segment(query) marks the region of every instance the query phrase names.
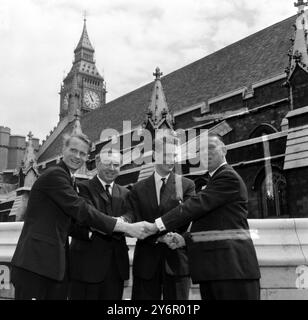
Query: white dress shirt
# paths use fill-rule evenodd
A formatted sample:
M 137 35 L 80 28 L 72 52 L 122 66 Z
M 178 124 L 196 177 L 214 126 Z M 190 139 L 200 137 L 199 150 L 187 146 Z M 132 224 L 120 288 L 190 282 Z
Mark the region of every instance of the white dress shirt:
M 98 180 L 99 180 L 103 187 L 106 192 L 106 185 L 109 184 L 104 181 L 97 175 Z M 108 185 L 110 185 L 109 190 L 110 195 L 112 195 L 113 185 L 114 187 L 114 182 L 113 182 Z M 89 231 L 89 238 L 92 239 L 92 233 L 93 232 Z M 93 228 L 89 228 L 93 231 L 95 231 L 95 229 Z M 106 234 L 100 231 L 96 230 L 97 231 L 101 233 L 102 234 Z M 115 219 L 118 219 L 116 220 L 120 219 L 120 217 Z
M 160 232 L 161 231 L 165 231 L 166 229 L 164 224 L 161 218 L 157 218 L 155 221 L 156 225 Z M 227 162 L 224 162 L 220 165 L 214 170 L 210 172 L 209 173 L 210 177 L 212 177 L 218 169 L 222 167 L 222 166 L 227 164 Z
M 111 186 L 109 188 L 109 192 L 111 196 L 112 194 L 113 187 L 114 185 L 114 181 L 109 184 L 104 181 L 97 175 L 98 180 L 99 180 L 103 187 L 106 192 L 106 185 L 107 185 Z

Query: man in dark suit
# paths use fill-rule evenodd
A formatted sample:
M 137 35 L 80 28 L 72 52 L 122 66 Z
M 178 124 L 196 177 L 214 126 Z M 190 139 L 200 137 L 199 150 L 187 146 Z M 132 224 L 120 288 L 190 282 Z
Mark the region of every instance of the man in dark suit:
M 189 235 L 185 238 L 187 243 L 191 274 L 193 282 L 200 284 L 201 299 L 221 300 L 226 299 L 260 299 L 259 277 L 260 273 L 255 250 L 250 234 L 247 218 L 247 208 L 248 198 L 246 186 L 241 178 L 225 160 L 226 148 L 220 136 L 213 134 L 209 134 L 208 141 L 208 169 L 211 177 L 205 189 L 189 199 L 181 206 L 175 208 L 157 220 L 153 226 L 152 233 L 155 229 L 164 230 L 172 230 L 193 221 Z M 174 242 L 181 243 L 183 239 L 177 235 Z
M 75 223 L 87 225 L 110 235 L 114 232 L 124 232 L 137 237 L 144 237 L 144 223 L 136 224 L 129 224 L 104 214 L 90 205 L 83 199 L 79 197 L 74 187 L 73 173 L 81 167 L 86 161 L 90 146 L 89 140 L 83 133 L 66 137 L 63 148 L 63 160 L 58 165 L 48 168 L 37 180 L 32 187 L 26 211 L 24 224 L 12 261 L 12 282 L 15 287 L 15 299 L 67 299 L 67 274 L 69 261 L 68 256 L 68 237 Z
M 94 231 L 89 238 L 85 241 L 73 238 L 70 248 L 70 275 L 71 281 L 69 298 L 73 300 L 121 300 L 123 295 L 124 281 L 129 278 L 129 264 L 128 249 L 124 234 L 120 234 L 104 235 Z M 133 217 L 125 214 L 125 200 L 129 190 L 125 187 L 119 185 L 113 182 L 120 173 L 121 155 L 119 152 L 114 150 L 110 153 L 103 149 L 102 152 L 96 156 L 96 161 L 97 175 L 90 180 L 81 182 L 78 186 L 79 188 L 79 195 L 86 199 L 97 209 L 111 216 L 120 217 L 132 223 Z M 87 234 L 90 230 L 85 230 Z
M 190 284 L 188 261 L 185 248 L 174 250 L 169 249 L 168 244 L 169 234 L 148 237 L 145 241 L 137 241 L 134 254 L 133 267 L 133 277 L 132 300 L 144 300 L 148 299 L 159 300 L 163 294 L 163 300 L 181 300 L 188 299 Z M 138 222 L 143 220 L 154 222 L 156 218 L 160 217 L 173 208 L 178 205 L 180 200 L 185 200 L 194 194 L 194 184 L 191 180 L 175 175 L 172 171 L 174 167 L 175 157 L 175 147 L 173 139 L 169 137 L 166 144 L 162 138 L 155 141 L 155 172 L 150 177 L 135 184 L 130 191 L 128 198 L 128 206 L 135 215 Z M 185 232 L 188 226 L 182 225 L 182 228 L 172 229 L 174 233 L 181 233 Z

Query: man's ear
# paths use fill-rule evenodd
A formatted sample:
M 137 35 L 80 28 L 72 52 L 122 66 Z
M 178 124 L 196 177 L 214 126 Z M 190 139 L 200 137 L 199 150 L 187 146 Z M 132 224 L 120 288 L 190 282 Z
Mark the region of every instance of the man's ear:
M 99 161 L 96 157 L 95 161 L 95 165 L 97 170 L 99 163 Z

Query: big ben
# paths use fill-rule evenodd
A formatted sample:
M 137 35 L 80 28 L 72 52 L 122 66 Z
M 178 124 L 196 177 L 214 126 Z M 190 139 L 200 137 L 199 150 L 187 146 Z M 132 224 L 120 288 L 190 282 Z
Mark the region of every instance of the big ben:
M 104 78 L 99 73 L 95 64 L 94 55 L 95 51 L 89 39 L 86 24 L 86 19 L 84 19 L 84 24 L 82 34 L 75 50 L 74 51 L 74 61 L 71 69 L 63 81 L 60 92 L 60 121 L 67 117 L 72 118 L 78 109 L 82 115 L 92 110 L 103 106 L 106 101 L 106 88 Z

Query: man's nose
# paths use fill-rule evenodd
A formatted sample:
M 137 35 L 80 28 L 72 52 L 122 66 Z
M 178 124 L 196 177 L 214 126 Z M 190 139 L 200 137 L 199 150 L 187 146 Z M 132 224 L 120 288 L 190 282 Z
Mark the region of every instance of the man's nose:
M 110 165 L 110 169 L 113 170 L 115 169 L 115 166 L 112 162 Z
M 78 152 L 75 154 L 76 158 L 81 159 L 81 154 Z

